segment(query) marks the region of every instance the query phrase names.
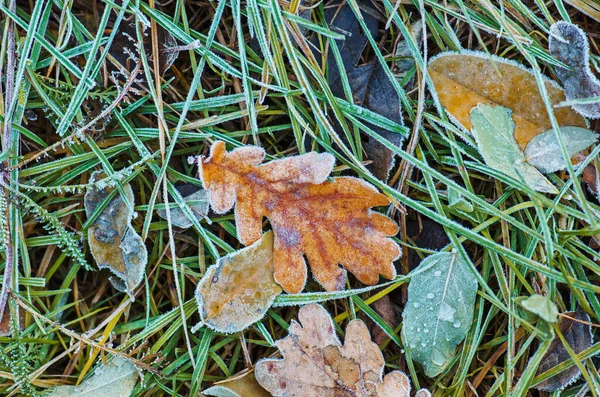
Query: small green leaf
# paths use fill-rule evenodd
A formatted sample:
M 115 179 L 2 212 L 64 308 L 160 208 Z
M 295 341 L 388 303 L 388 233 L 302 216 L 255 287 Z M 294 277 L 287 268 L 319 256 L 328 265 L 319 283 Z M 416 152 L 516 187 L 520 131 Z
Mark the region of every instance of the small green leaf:
M 543 320 L 552 323 L 556 323 L 558 319 L 558 310 L 556 306 L 550 299 L 548 296 L 535 294 L 523 300 L 518 300 L 517 303 L 521 305 L 525 309 L 530 312 L 538 316 Z
M 477 281 L 469 266 L 457 252 L 442 252 L 427 257 L 413 273 L 408 289 L 408 300 L 403 315 L 403 324 L 402 331 L 405 347 L 409 351 L 412 358 L 423 366 L 428 377 L 433 377 L 439 374 L 448 366 L 455 354 L 457 345 L 463 341 L 472 323 L 474 306 L 477 289 Z
M 554 130 L 550 129 L 534 137 L 528 144 L 525 150 L 526 161 L 543 173 L 549 173 L 565 169 L 566 165 Z M 566 127 L 561 127 L 562 138 L 570 158 L 597 142 L 598 135 L 592 131 L 578 127 L 568 126 Z
M 466 200 L 460 192 L 455 189 L 448 187 L 448 199 L 450 208 L 470 213 L 474 209 L 472 204 Z
M 512 110 L 501 106 L 492 106 L 481 104 L 471 110 L 472 132 L 477 142 L 479 150 L 488 166 L 516 179 L 524 182 L 529 186 L 537 191 L 556 194 L 557 190 L 537 169 L 525 161 L 525 157 L 514 137 L 515 124 L 512 118 Z

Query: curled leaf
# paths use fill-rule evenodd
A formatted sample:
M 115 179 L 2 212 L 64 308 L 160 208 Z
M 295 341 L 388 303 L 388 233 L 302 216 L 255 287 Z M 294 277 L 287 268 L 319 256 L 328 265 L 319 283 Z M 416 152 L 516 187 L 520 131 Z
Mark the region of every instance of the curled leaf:
M 477 281 L 469 266 L 457 252 L 441 252 L 428 257 L 413 271 L 408 290 L 408 299 L 403 314 L 402 334 L 406 349 L 410 352 L 411 358 L 422 365 L 428 377 L 433 377 L 443 372 L 450 363 L 456 352 L 456 346 L 464 340 L 471 325 L 477 288 Z
M 248 372 L 240 376 L 235 376 L 217 384 L 203 391 L 201 395 L 220 397 L 272 397 L 256 380 L 254 372 Z
M 139 377 L 138 371 L 134 365 L 118 356 L 111 362 L 105 365 L 101 365 L 95 369 L 93 375 L 77 386 L 58 386 L 48 397 L 95 397 L 99 396 L 122 397 L 129 397 L 137 382 Z
M 543 173 L 550 173 L 567 168 L 555 133 L 553 128 L 536 136 L 530 141 L 525 150 L 526 161 Z M 573 127 L 560 127 L 562 138 L 570 158 L 594 144 L 598 138 L 597 134 L 585 128 Z
M 117 290 L 127 293 L 133 298 L 133 291 L 142 280 L 147 262 L 147 251 L 142 239 L 131 225 L 133 213 L 118 192 L 103 210 L 88 229 L 88 241 L 92 255 L 100 269 L 108 268 L 117 278 L 111 276 L 110 281 Z M 97 208 L 110 194 L 114 188 L 107 187 L 103 188 L 93 186 L 85 193 L 84 202 L 87 218 L 91 217 Z M 133 205 L 134 201 L 133 192 L 130 185 L 126 183 L 123 187 L 127 201 Z M 92 174 L 92 181 L 100 177 L 104 172 L 97 171 Z
M 390 397 L 410 397 L 410 387 L 409 377 L 399 371 L 393 371 L 382 378 L 384 359 L 379 347 L 371 341 L 367 326 L 360 320 L 354 320 L 349 323 L 346 329 L 344 346 L 340 342 L 335 333 L 333 321 L 327 311 L 320 305 L 311 304 L 301 308 L 299 312 L 300 324 L 293 321 L 288 330 L 289 336 L 276 342 L 277 346 L 283 355 L 283 359 L 263 359 L 257 363 L 255 372 L 258 382 L 274 396 L 332 397 L 337 396 Z M 421 389 L 416 395 L 424 397 L 430 392 Z
M 191 184 L 187 184 L 179 186 L 175 186 L 184 197 L 184 200 L 199 221 L 205 217 L 208 213 L 209 206 L 208 199 L 208 192 L 205 190 Z M 194 225 L 180 207 L 171 203 L 170 210 L 171 225 L 184 229 L 190 228 Z M 157 212 L 160 217 L 164 219 L 167 219 L 166 209 L 160 209 Z
M 591 330 L 590 319 L 588 315 L 579 308 L 577 311 L 564 313 L 567 317 L 560 317 L 559 329 L 567 342 L 575 354 L 577 354 L 592 346 L 593 339 Z M 542 360 L 537 370 L 537 376 L 559 365 L 571 357 L 561 340 L 556 336 Z M 550 392 L 562 389 L 577 380 L 581 373 L 578 367 L 573 365 L 556 375 L 533 386 L 539 390 Z
M 355 178 L 341 177 L 326 181 L 333 167 L 334 157 L 328 154 L 311 153 L 269 162 L 261 165 L 265 155 L 264 149 L 257 147 L 243 147 L 227 153 L 224 142 L 218 141 L 211 148 L 210 157 L 199 159 L 200 173 L 204 187 L 210 191 L 210 204 L 216 213 L 225 213 L 235 205 L 238 239 L 245 245 L 252 244 L 262 236 L 262 217 L 269 218 L 274 234 L 273 260 L 275 279 L 287 293 L 297 293 L 302 290 L 307 278 L 307 272 L 304 254 L 308 259 L 315 279 L 329 291 L 344 289 L 346 278 L 346 270 L 340 268 L 339 263 L 354 274 L 358 280 L 366 284 L 376 284 L 379 275 L 392 279 L 395 275 L 393 261 L 401 254 L 398 245 L 386 236 L 394 236 L 398 230 L 396 223 L 383 215 L 372 211 L 370 207 L 387 205 L 390 201 L 370 184 Z
M 428 71 L 434 84 L 438 98 L 449 114 L 464 128 L 469 132 L 472 128 L 470 111 L 479 104 L 500 105 L 513 110 L 515 126 L 514 137 L 522 150 L 533 137 L 552 127 L 534 75 L 520 64 L 498 57 L 476 52 L 466 53 L 443 53 L 432 59 L 428 66 Z M 559 126 L 571 126 L 586 127 L 586 121 L 570 108 L 556 108 L 554 112 Z M 565 100 L 563 90 L 548 80 L 545 85 L 552 106 Z
M 575 25 L 564 21 L 560 21 L 553 24 L 550 29 L 549 46 L 550 53 L 558 60 L 570 68 L 556 67 L 556 76 L 563 86 L 567 100 L 573 100 L 600 97 L 600 82 L 595 76 L 591 70 L 589 63 L 589 44 L 586 35 L 582 29 Z M 572 104 L 573 108 L 583 116 L 591 118 L 600 118 L 600 100 L 594 103 L 584 104 Z
M 537 191 L 556 194 L 558 190 L 534 167 L 525 161 L 525 156 L 516 141 L 514 135 L 515 123 L 511 117 L 512 111 L 501 106 L 494 107 L 482 104 L 474 108 L 471 113 L 472 132 L 476 140 L 479 150 L 487 165 L 512 177 L 517 180 L 525 182 L 529 186 Z
M 250 246 L 220 259 L 216 264 L 208 268 L 204 276 L 197 287 L 196 296 L 202 323 L 220 332 L 229 333 L 239 332 L 262 318 L 275 299 L 281 292 L 281 288 L 275 281 L 273 277 L 273 232 L 266 232 L 262 238 Z

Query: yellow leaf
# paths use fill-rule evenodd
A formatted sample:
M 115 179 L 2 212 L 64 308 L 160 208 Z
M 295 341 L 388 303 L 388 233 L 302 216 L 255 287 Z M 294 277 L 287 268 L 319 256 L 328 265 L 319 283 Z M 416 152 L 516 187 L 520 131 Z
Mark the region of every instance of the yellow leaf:
M 552 127 L 534 75 L 522 66 L 502 58 L 476 53 L 463 54 L 445 53 L 433 59 L 429 64 L 428 70 L 435 87 L 439 100 L 451 116 L 467 130 L 471 131 L 470 111 L 479 104 L 500 105 L 513 110 L 513 117 L 516 125 L 514 137 L 523 150 L 532 138 Z M 559 126 L 571 126 L 586 127 L 585 119 L 570 108 L 563 107 L 553 109 Z M 565 100 L 564 91 L 548 80 L 545 84 L 552 106 Z
M 273 232 L 267 232 L 253 245 L 222 258 L 214 265 L 209 268 L 197 287 L 196 297 L 202 322 L 211 328 L 221 332 L 230 333 L 239 332 L 262 318 L 274 300 L 281 292 L 281 288 L 275 281 L 273 275 Z

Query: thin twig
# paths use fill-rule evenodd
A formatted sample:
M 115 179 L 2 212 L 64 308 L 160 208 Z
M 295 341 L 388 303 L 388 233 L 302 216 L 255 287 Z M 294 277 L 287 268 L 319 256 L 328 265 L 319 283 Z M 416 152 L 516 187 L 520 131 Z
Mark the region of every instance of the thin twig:
M 131 357 L 124 353 L 117 350 L 98 343 L 90 339 L 84 335 L 80 335 L 66 328 L 57 322 L 51 320 L 32 309 L 15 293 L 11 292 L 11 296 L 18 304 L 22 308 L 36 318 L 53 327 L 54 327 L 66 335 L 84 344 L 120 357 L 128 361 L 138 368 L 148 371 L 158 376 L 162 376 L 162 372 L 139 360 Z

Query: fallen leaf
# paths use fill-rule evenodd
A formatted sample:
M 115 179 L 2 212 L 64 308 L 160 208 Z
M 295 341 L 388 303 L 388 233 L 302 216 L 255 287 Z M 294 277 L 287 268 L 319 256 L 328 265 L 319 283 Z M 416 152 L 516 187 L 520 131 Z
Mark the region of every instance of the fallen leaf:
M 334 158 L 329 154 L 309 153 L 261 164 L 266 154 L 262 148 L 250 146 L 239 148 L 228 153 L 224 142 L 218 141 L 212 145 L 209 158 L 199 158 L 200 175 L 205 189 L 209 190 L 211 206 L 216 213 L 225 213 L 235 206 L 237 232 L 239 241 L 246 245 L 254 243 L 262 236 L 262 217 L 269 218 L 274 235 L 273 263 L 275 279 L 287 293 L 297 293 L 302 290 L 307 277 L 305 254 L 310 264 L 314 278 L 328 291 L 344 289 L 347 271 L 337 265 L 342 265 L 363 283 L 371 285 L 376 283 L 380 274 L 389 280 L 396 275 L 393 261 L 399 257 L 400 249 L 392 239 L 385 237 L 395 235 L 398 231 L 396 223 L 382 214 L 372 211 L 371 207 L 389 205 L 389 200 L 371 185 L 359 179 L 348 177 L 340 177 L 325 181 L 333 168 Z
M 147 250 L 140 236 L 131 225 L 133 213 L 128 207 L 122 197 L 117 193 L 103 210 L 88 229 L 88 242 L 92 255 L 97 263 L 99 269 L 108 268 L 117 278 L 111 276 L 110 281 L 117 290 L 127 293 L 133 300 L 133 290 L 139 285 L 143 278 L 147 261 Z M 85 194 L 84 203 L 87 218 L 91 217 L 97 208 L 108 196 L 115 189 L 111 187 L 100 188 L 94 185 Z M 133 205 L 134 201 L 133 192 L 130 185 L 126 183 L 123 187 L 127 201 Z M 96 171 L 92 174 L 91 182 L 103 176 L 103 171 Z
M 399 313 L 398 307 L 393 303 L 389 295 L 386 295 L 374 302 L 371 306 L 375 311 L 390 327 L 394 328 L 399 323 L 397 313 Z M 369 328 L 371 329 L 372 339 L 375 343 L 379 345 L 389 338 L 385 331 L 373 321 L 368 321 Z
M 567 316 L 575 319 L 575 320 L 565 317 L 560 317 L 559 328 L 565 339 L 573 351 L 577 354 L 592 346 L 593 341 L 589 316 L 579 308 L 577 311 L 564 313 Z M 535 375 L 539 375 L 568 360 L 571 357 L 557 335 L 542 360 Z M 534 386 L 538 390 L 550 392 L 562 389 L 577 380 L 581 373 L 577 366 L 573 365 L 572 366 L 558 374 Z
M 96 368 L 92 376 L 87 379 L 77 386 L 57 386 L 48 397 L 95 397 L 99 396 L 122 397 L 129 397 L 137 382 L 139 375 L 135 366 L 129 362 L 117 356 L 113 361 L 105 365 L 103 364 Z
M 427 250 L 438 251 L 450 244 L 450 240 L 443 226 L 429 218 L 419 215 L 419 219 L 417 220 L 407 222 L 407 235 L 411 237 L 416 247 Z M 416 268 L 422 261 L 416 250 L 409 247 L 408 255 L 409 261 L 409 269 L 412 270 Z
M 5 311 L 4 309 L 4 311 L 2 317 L 0 320 L 0 336 L 9 336 L 11 333 L 10 321 L 11 319 L 10 310 L 8 310 L 8 304 Z
M 341 59 L 348 81 L 354 103 L 385 117 L 401 125 L 404 124 L 401 109 L 400 99 L 386 71 L 387 66 L 380 63 L 378 59 L 359 65 L 360 60 L 368 40 L 366 35 L 348 3 L 344 2 L 341 6 L 329 5 L 325 8 L 325 18 L 329 25 L 335 27 L 336 31 L 348 32 L 349 36 L 344 40 L 335 40 L 341 55 Z M 394 164 L 394 153 L 377 140 L 368 136 L 364 148 L 368 157 L 373 163 L 368 166 L 379 180 L 387 180 L 389 172 Z M 329 49 L 328 56 L 329 85 L 334 95 L 340 98 L 346 99 L 343 82 L 333 51 Z M 367 123 L 371 129 L 394 145 L 400 147 L 404 139 L 404 135 Z M 379 37 L 379 21 L 369 13 L 363 11 L 362 16 L 370 34 L 375 38 Z M 402 70 L 409 70 L 414 63 L 413 59 L 408 57 L 411 53 L 401 55 L 406 57 L 401 63 Z M 367 3 L 363 1 L 358 4 Z
M 270 230 L 259 240 L 250 246 L 221 258 L 215 265 L 209 267 L 196 289 L 196 300 L 198 304 L 202 323 L 219 332 L 230 333 L 239 332 L 262 318 L 275 299 L 281 292 L 281 288 L 275 281 L 273 275 L 273 234 Z
M 426 258 L 411 274 L 411 280 L 408 287 L 408 299 L 403 314 L 402 334 L 406 349 L 410 352 L 411 358 L 422 365 L 427 377 L 434 377 L 443 372 L 450 363 L 456 352 L 456 346 L 462 342 L 471 326 L 477 289 L 477 281 L 470 267 L 457 252 L 440 252 Z
M 110 56 L 128 71 L 131 72 L 134 68 L 135 63 L 140 56 L 136 27 L 136 19 L 129 21 L 123 20 L 118 27 L 119 31 L 114 38 L 109 51 Z M 178 56 L 177 43 L 171 33 L 166 30 L 157 24 L 157 32 L 159 56 L 159 62 L 160 74 L 165 73 L 172 65 Z M 150 67 L 153 67 L 152 37 L 150 33 L 150 28 L 142 25 L 142 32 L 144 32 L 144 49 L 149 62 Z M 110 62 L 107 62 L 108 70 L 115 75 L 119 75 L 119 69 Z M 145 73 L 140 73 L 138 78 L 145 80 Z
M 203 391 L 203 395 L 219 397 L 272 397 L 256 380 L 254 372 L 248 372 L 240 376 L 235 376 L 217 384 Z
M 459 210 L 465 212 L 472 212 L 474 208 L 472 204 L 464 198 L 464 196 L 457 190 L 449 186 L 448 191 L 448 195 L 449 207 L 453 209 Z
M 525 156 L 514 137 L 515 122 L 511 116 L 512 112 L 510 109 L 500 106 L 493 107 L 485 104 L 481 104 L 471 110 L 472 133 L 476 140 L 479 150 L 487 165 L 519 181 L 523 181 L 529 186 L 537 191 L 556 194 L 558 190 L 533 166 L 526 162 Z
M 359 397 L 410 397 L 410 387 L 409 377 L 399 371 L 394 371 L 381 378 L 385 362 L 382 353 L 376 344 L 372 342 L 366 325 L 360 320 L 352 320 L 346 328 L 345 341 L 343 347 L 335 333 L 334 324 L 328 312 L 321 305 L 311 304 L 301 308 L 299 312 L 300 324 L 293 321 L 288 330 L 289 336 L 276 342 L 277 346 L 282 354 L 284 359 L 263 359 L 256 364 L 255 375 L 260 385 L 276 396 L 332 397 L 336 396 Z M 416 396 L 424 397 L 430 395 L 428 391 L 420 390 Z
M 556 67 L 556 76 L 563 86 L 567 99 L 571 100 L 600 97 L 600 82 L 593 73 L 589 64 L 589 44 L 585 32 L 576 25 L 564 21 L 560 21 L 553 24 L 550 29 L 549 44 L 549 50 L 552 56 L 570 68 Z M 586 104 L 575 104 L 571 106 L 583 116 L 591 118 L 600 118 L 600 100 L 594 103 Z
M 456 122 L 468 131 L 472 129 L 470 115 L 471 109 L 480 104 L 500 105 L 513 110 L 515 126 L 514 137 L 522 150 L 533 137 L 553 127 L 549 119 L 534 76 L 531 72 L 518 63 L 484 53 L 470 52 L 468 53 L 442 53 L 429 61 L 428 70 L 440 102 Z M 553 109 L 559 126 L 571 126 L 586 127 L 585 119 L 571 109 L 565 107 Z M 551 81 L 546 81 L 545 86 L 552 106 L 565 100 L 564 91 Z
M 525 157 L 527 162 L 535 167 L 543 173 L 549 173 L 565 169 L 566 165 L 554 130 L 551 129 L 536 136 L 530 141 L 525 150 Z M 566 147 L 570 158 L 597 142 L 598 135 L 590 130 L 578 127 L 561 127 L 562 140 Z
M 558 310 L 555 304 L 551 301 L 549 297 L 544 295 L 535 294 L 531 296 L 517 302 L 524 308 L 531 313 L 536 315 L 545 321 L 552 323 L 556 323 L 558 320 Z
M 209 208 L 208 195 L 207 191 L 192 184 L 180 185 L 175 187 L 183 197 L 186 203 L 195 215 L 198 221 L 202 220 L 208 213 Z M 180 207 L 170 202 L 170 216 L 172 225 L 184 229 L 192 227 L 193 223 L 187 216 Z M 161 209 L 156 211 L 160 217 L 164 219 L 167 219 L 166 209 Z
M 1 319 L 0 320 L 0 336 L 12 336 L 11 321 L 11 311 L 9 305 L 7 304 Z M 19 329 L 23 331 L 25 324 L 25 311 L 19 308 L 17 308 L 19 320 Z

